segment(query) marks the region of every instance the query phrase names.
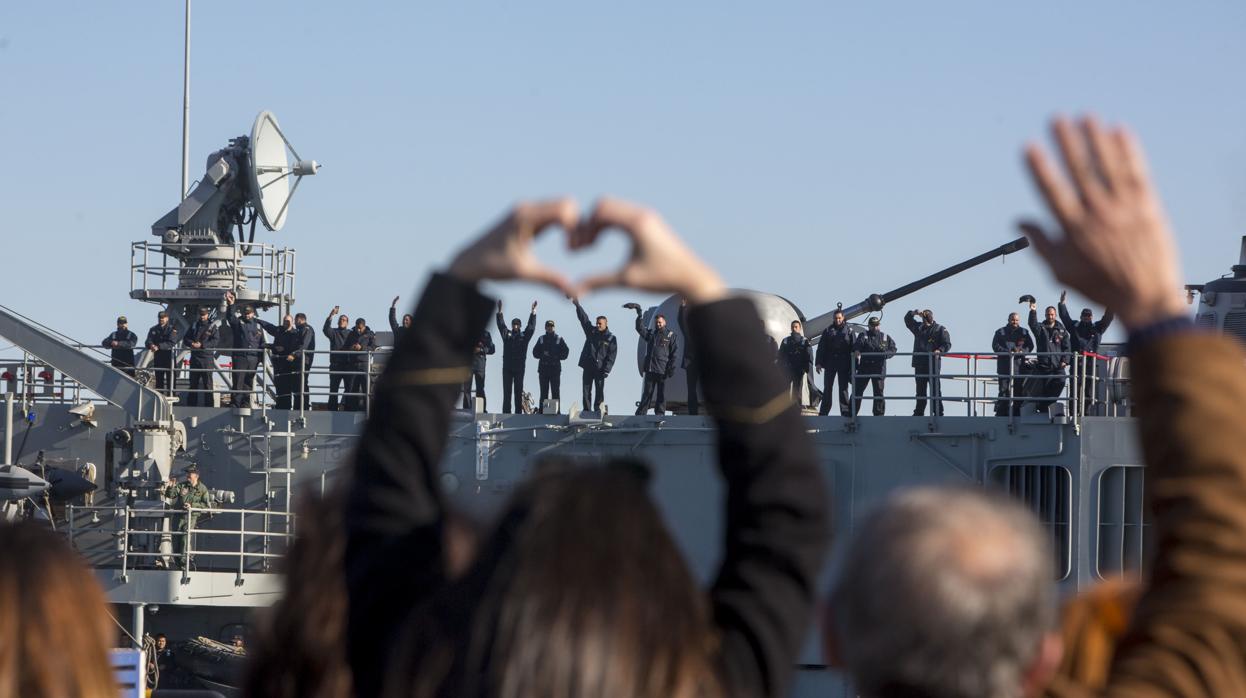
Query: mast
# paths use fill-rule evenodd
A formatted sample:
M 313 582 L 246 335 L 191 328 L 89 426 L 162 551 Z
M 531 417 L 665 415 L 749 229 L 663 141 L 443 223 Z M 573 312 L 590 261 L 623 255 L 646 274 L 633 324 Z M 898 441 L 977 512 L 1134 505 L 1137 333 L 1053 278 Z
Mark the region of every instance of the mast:
M 190 27 L 190 16 L 191 0 L 185 0 L 184 47 L 183 103 L 182 126 L 182 157 L 181 188 L 179 194 L 179 201 L 185 198 L 188 193 L 189 185 L 189 171 L 188 167 L 189 153 L 189 103 L 190 93 L 189 89 Z

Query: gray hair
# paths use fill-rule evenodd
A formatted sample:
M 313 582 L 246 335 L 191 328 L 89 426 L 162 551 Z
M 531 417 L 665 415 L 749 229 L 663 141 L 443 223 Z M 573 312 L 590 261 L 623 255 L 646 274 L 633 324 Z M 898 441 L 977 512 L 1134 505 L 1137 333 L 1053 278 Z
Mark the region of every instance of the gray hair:
M 1035 660 L 1045 634 L 1054 628 L 1056 594 L 1051 546 L 1035 516 L 1004 495 L 963 488 L 923 487 L 897 493 L 868 514 L 849 542 L 830 594 L 829 605 L 839 657 L 862 695 L 921 695 L 942 698 L 1020 696 L 1025 673 Z

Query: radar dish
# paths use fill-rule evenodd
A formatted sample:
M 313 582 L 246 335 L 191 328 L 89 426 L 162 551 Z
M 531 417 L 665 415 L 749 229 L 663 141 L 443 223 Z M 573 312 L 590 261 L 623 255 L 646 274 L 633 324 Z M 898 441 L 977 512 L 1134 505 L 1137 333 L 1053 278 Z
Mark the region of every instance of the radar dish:
M 257 117 L 250 136 L 252 203 L 265 226 L 271 231 L 279 231 L 284 224 L 290 200 L 303 176 L 316 174 L 320 165 L 314 161 L 301 161 L 297 152 L 285 137 L 272 113 L 264 110 Z M 294 156 L 296 163 L 291 168 L 289 154 Z M 292 173 L 296 177 L 292 186 L 289 179 Z

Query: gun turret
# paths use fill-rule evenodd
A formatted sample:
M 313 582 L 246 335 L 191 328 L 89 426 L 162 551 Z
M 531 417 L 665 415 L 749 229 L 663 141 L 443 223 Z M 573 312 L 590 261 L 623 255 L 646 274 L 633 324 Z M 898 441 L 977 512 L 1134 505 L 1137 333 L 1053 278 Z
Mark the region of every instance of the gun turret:
M 1022 250 L 1030 246 L 1027 238 L 1019 238 L 994 249 L 882 294 L 872 294 L 863 300 L 842 310 L 847 320 L 880 310 L 887 304 L 988 261 Z M 817 337 L 832 321 L 835 310 L 811 319 L 804 323 L 804 334 L 809 337 Z

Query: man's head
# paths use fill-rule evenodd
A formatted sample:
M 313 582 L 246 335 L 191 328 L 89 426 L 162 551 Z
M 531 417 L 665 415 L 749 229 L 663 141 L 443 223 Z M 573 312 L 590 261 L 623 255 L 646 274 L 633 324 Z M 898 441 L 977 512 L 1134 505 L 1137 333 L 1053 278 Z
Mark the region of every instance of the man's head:
M 294 317 L 288 313 L 283 316 L 282 320 L 283 326 L 288 329 L 294 327 Z
M 337 324 L 339 329 L 347 329 L 349 326 L 349 318 L 346 314 L 341 314 L 338 318 Z
M 1008 325 L 1011 327 L 1019 327 L 1020 323 L 1020 317 L 1019 313 L 1014 312 L 1009 314 L 1008 319 Z
M 255 309 L 251 306 L 245 306 L 242 310 L 242 314 L 244 319 L 248 321 L 252 320 L 255 316 Z
M 199 320 L 204 322 L 208 321 L 210 314 L 210 308 L 204 306 L 199 308 L 198 314 Z
M 1084 323 L 1089 324 L 1093 322 L 1093 314 L 1091 308 L 1085 308 L 1081 311 L 1080 318 L 1080 322 Z
M 1055 630 L 1056 593 L 1051 548 L 1036 517 L 1003 495 L 966 488 L 922 487 L 895 494 L 871 511 L 849 540 L 828 600 L 824 636 L 829 662 L 847 670 L 862 695 L 1019 696 L 1045 684 L 1059 663 L 1060 645 Z
M 661 314 L 658 314 L 655 319 L 655 325 L 658 330 L 661 331 L 665 330 L 667 322 L 665 316 Z
M 878 331 L 880 326 L 880 319 L 877 317 L 870 317 L 867 322 L 869 331 Z
M 837 327 L 842 326 L 845 322 L 845 316 L 842 311 L 837 309 L 833 315 L 833 325 Z
M 303 313 L 300 312 L 294 316 L 296 326 L 302 327 L 307 324 L 307 316 Z
M 792 334 L 796 335 L 801 334 L 802 330 L 802 325 L 799 319 L 791 322 L 791 330 Z
M 923 309 L 920 314 L 923 320 L 923 323 L 929 325 L 934 323 L 934 316 L 932 310 L 928 309 Z
M 1048 324 L 1052 324 L 1056 322 L 1057 318 L 1057 309 L 1052 306 L 1048 306 L 1045 311 L 1045 319 Z
M 413 316 L 410 314 L 404 314 L 402 321 L 402 325 L 404 328 L 408 328 L 412 326 L 413 320 Z
M 367 326 L 366 320 L 361 317 L 356 319 L 355 324 L 355 329 L 360 332 L 364 331 Z
M 552 320 L 547 320 L 544 325 L 546 334 L 551 335 L 555 334 L 555 322 Z
M 158 314 L 158 322 L 159 326 L 163 326 L 167 325 L 169 321 L 169 317 L 168 313 L 164 311 L 160 311 Z
M 188 482 L 192 485 L 196 485 L 199 481 L 199 472 L 197 468 L 192 467 L 186 470 L 187 478 Z
M 166 649 L 168 644 L 168 640 L 166 635 L 162 633 L 158 633 L 155 637 L 155 641 L 157 650 L 162 650 Z
M 512 332 L 520 332 L 522 325 L 520 318 L 513 318 L 511 321 L 511 328 Z
M 128 319 L 124 316 L 118 316 L 116 321 L 116 325 L 119 330 L 123 330 L 127 329 L 128 325 Z
M 596 329 L 600 332 L 604 332 L 608 330 L 608 324 L 606 316 L 596 316 Z

